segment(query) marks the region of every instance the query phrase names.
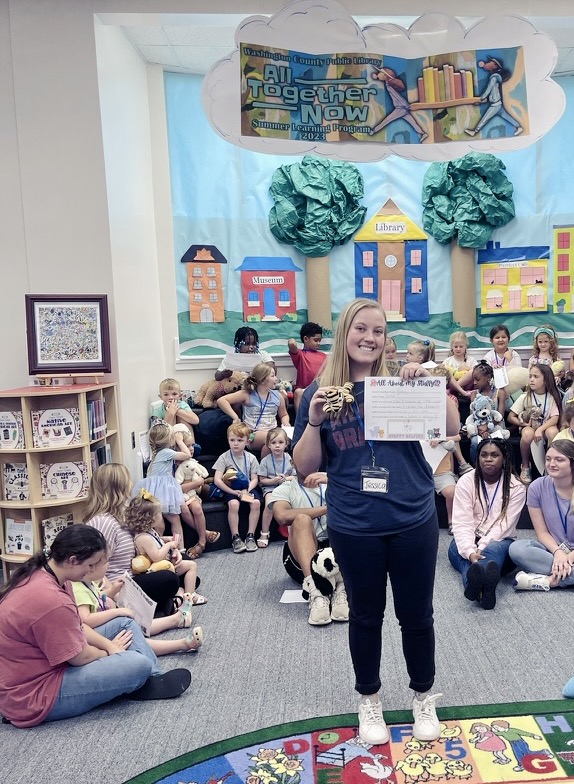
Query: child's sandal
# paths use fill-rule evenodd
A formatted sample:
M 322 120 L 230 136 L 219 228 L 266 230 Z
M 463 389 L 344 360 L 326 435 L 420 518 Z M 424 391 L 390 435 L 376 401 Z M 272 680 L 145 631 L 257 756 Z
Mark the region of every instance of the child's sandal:
M 192 605 L 195 606 L 203 605 L 207 603 L 207 597 L 201 595 L 194 591 L 192 594 L 186 594 L 187 597 L 188 595 Z
M 265 548 L 268 546 L 269 542 L 269 532 L 261 532 L 258 539 L 257 540 L 257 546 L 260 548 Z
M 221 534 L 217 531 L 206 530 L 206 542 L 209 544 L 213 544 L 219 540 Z
M 186 554 L 191 560 L 195 560 L 199 558 L 202 554 L 206 546 L 198 543 L 187 550 Z
M 186 649 L 191 652 L 197 652 L 203 644 L 204 638 L 204 634 L 201 626 L 196 626 L 191 629 L 186 638 L 187 643 L 188 641 L 189 647 Z

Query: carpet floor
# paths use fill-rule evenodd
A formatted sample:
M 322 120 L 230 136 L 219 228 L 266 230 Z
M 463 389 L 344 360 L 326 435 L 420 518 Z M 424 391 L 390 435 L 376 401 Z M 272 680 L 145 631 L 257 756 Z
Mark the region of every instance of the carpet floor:
M 462 781 L 472 784 L 500 782 L 558 782 L 571 780 L 574 775 L 574 712 L 567 712 L 563 701 L 538 702 L 439 709 L 442 733 L 436 742 L 420 742 L 412 737 L 411 715 L 404 711 L 387 712 L 390 736 L 389 742 L 380 746 L 370 746 L 359 740 L 355 714 L 299 721 L 260 730 L 207 746 L 179 757 L 131 779 L 126 784 L 238 784 L 368 784 L 416 784 L 425 782 Z

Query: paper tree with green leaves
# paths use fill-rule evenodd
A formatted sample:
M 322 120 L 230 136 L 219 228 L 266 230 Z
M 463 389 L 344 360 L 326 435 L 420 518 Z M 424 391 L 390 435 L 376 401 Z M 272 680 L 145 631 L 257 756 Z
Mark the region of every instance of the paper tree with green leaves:
M 453 319 L 463 327 L 475 327 L 476 321 L 475 249 L 484 247 L 491 237 L 494 229 L 506 225 L 515 215 L 513 196 L 513 186 L 504 173 L 505 165 L 492 154 L 474 152 L 449 162 L 431 164 L 424 177 L 422 196 L 424 229 L 441 244 L 452 243 L 451 252 Z
M 273 175 L 270 191 L 274 204 L 269 213 L 270 230 L 279 242 L 292 245 L 305 255 L 308 319 L 317 323 L 328 329 L 332 328 L 329 262 L 328 255 L 334 246 L 346 243 L 364 222 L 366 208 L 358 203 L 364 192 L 363 177 L 353 164 L 310 156 L 304 156 L 301 162 L 279 167 Z

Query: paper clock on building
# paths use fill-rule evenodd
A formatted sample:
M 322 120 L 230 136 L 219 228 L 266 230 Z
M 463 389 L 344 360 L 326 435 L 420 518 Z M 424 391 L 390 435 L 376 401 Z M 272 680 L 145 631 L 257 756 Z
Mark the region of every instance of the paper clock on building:
M 187 271 L 189 295 L 189 312 L 190 322 L 225 322 L 222 271 L 221 265 L 228 262 L 214 245 L 192 245 L 181 258 L 181 262 L 187 264 Z
M 388 321 L 429 321 L 427 266 L 427 234 L 400 210 L 390 198 L 374 217 L 370 219 L 354 237 L 355 259 L 355 296 L 378 300 L 386 311 Z
M 244 318 L 245 322 L 254 321 L 297 321 L 297 309 L 295 273 L 303 271 L 288 257 L 273 257 L 245 257 L 241 265 L 237 269 L 241 274 L 241 282 Z
M 549 246 L 536 246 L 501 248 L 499 243 L 488 242 L 485 249 L 478 251 L 478 261 L 480 274 L 481 296 L 481 311 L 483 315 L 533 311 L 546 311 L 548 307 L 548 268 Z

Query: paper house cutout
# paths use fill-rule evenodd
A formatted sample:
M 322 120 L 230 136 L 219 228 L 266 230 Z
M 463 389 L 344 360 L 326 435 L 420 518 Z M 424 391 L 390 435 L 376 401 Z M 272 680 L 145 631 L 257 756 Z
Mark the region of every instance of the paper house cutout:
M 390 198 L 381 208 L 361 229 L 354 237 L 355 283 L 355 295 L 380 301 L 389 321 L 429 321 L 427 261 L 427 234 L 399 209 Z
M 573 289 L 574 285 L 574 226 L 570 225 L 554 226 L 554 312 L 564 313 L 572 313 L 574 309 Z
M 225 322 L 222 270 L 221 265 L 228 262 L 214 245 L 192 245 L 181 258 L 181 262 L 187 264 L 190 322 L 198 323 L 203 322 Z
M 295 273 L 303 271 L 288 257 L 258 257 L 245 257 L 241 265 L 236 268 L 241 274 L 241 282 L 244 317 L 245 322 L 256 321 L 297 321 L 297 311 Z
M 484 249 L 478 251 L 477 260 L 479 265 L 481 292 L 481 310 L 483 314 L 519 312 L 527 310 L 544 311 L 548 310 L 548 270 L 549 246 L 531 246 L 502 248 L 499 242 L 489 242 Z

